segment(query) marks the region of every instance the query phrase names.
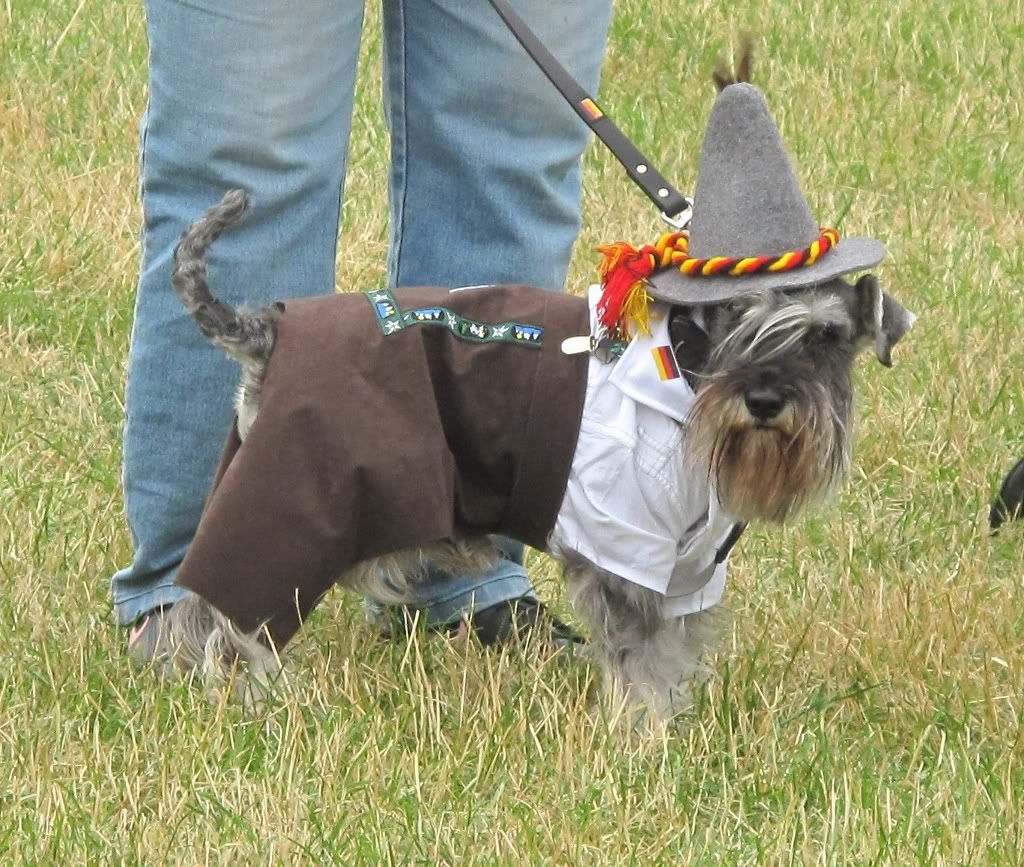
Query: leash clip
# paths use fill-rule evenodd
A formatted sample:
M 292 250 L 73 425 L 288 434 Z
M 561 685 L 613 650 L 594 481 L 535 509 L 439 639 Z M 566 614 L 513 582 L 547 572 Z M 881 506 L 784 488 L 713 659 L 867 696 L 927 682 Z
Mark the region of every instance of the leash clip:
M 661 216 L 664 221 L 678 231 L 683 231 L 688 228 L 692 218 L 693 208 L 693 200 L 688 197 L 683 197 L 685 204 L 685 208 L 674 215 L 670 215 L 662 211 Z

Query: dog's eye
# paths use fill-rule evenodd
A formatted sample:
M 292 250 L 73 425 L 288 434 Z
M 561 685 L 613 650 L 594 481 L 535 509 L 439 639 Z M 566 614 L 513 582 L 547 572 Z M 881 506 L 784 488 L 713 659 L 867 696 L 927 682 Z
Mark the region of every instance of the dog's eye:
M 833 342 L 838 339 L 840 335 L 838 327 L 834 325 L 824 325 L 819 331 L 819 336 L 822 341 L 827 342 Z
M 810 348 L 814 347 L 818 348 L 827 349 L 835 346 L 840 340 L 843 333 L 840 327 L 835 324 L 828 324 L 818 326 L 809 330 L 804 339 L 804 345 Z

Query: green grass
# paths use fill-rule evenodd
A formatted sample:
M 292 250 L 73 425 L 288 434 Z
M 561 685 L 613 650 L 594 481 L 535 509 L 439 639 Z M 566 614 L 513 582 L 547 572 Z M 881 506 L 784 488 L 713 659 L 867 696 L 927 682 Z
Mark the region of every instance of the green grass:
M 703 127 L 714 95 L 706 73 L 742 28 L 757 34 L 756 80 L 766 91 L 817 215 L 846 234 L 873 233 L 889 246 L 882 282 L 922 317 L 889 371 L 865 359 L 857 369 L 861 418 L 853 477 L 836 504 L 784 530 L 751 532 L 736 551 L 726 601 L 736 616 L 694 716 L 670 736 L 626 739 L 614 733 L 596 699 L 595 673 L 582 661 L 559 662 L 527 648 L 487 654 L 430 638 L 393 646 L 372 642 L 352 598 L 331 597 L 298 644 L 297 683 L 265 713 L 252 717 L 193 686 L 160 684 L 130 669 L 110 609 L 107 579 L 131 555 L 118 492 L 121 397 L 138 256 L 137 120 L 145 101 L 144 12 L 134 1 L 8 0 L 0 5 L 0 628 L 0 863 L 769 864 L 1024 864 L 1024 527 L 989 538 L 983 520 L 998 478 L 1024 450 L 1024 253 L 1024 22 L 1021 3 L 852 0 L 779 4 L 619 0 L 604 77 L 601 103 L 677 186 L 691 190 Z M 377 15 L 371 9 L 357 101 L 338 286 L 364 288 L 382 279 L 386 241 L 384 132 L 379 108 Z M 587 154 L 584 227 L 570 282 L 579 291 L 592 279 L 595 243 L 621 238 L 644 243 L 660 231 L 651 209 L 608 155 L 596 146 Z M 552 564 L 535 554 L 530 564 L 547 598 L 565 604 Z

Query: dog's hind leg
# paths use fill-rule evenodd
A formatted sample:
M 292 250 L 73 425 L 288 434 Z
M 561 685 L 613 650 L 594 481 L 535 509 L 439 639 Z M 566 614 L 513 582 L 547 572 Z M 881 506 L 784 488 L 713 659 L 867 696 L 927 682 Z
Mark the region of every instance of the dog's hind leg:
M 414 601 L 413 585 L 425 580 L 431 568 L 453 574 L 483 573 L 493 568 L 500 555 L 494 544 L 485 536 L 455 540 L 443 540 L 421 548 L 404 549 L 359 563 L 340 578 L 339 584 L 383 604 L 401 604 Z
M 668 719 L 692 705 L 691 690 L 694 679 L 708 670 L 702 658 L 713 638 L 712 618 L 707 612 L 683 617 L 664 617 L 664 596 L 598 568 L 588 561 L 575 557 L 566 567 L 565 573 L 574 610 L 591 628 L 591 649 L 602 667 L 611 695 L 630 706 L 648 709 L 661 719 Z

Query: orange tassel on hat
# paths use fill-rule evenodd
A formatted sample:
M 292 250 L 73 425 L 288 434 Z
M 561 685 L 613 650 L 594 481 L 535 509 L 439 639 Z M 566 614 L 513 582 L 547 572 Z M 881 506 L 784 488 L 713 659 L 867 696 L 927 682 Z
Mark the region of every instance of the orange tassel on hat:
M 604 256 L 598 270 L 602 279 L 603 292 L 596 309 L 598 321 L 611 333 L 625 338 L 629 338 L 631 325 L 644 334 L 650 334 L 648 308 L 651 298 L 646 289 L 646 280 L 654 271 L 657 265 L 657 250 L 649 245 L 638 250 L 627 243 L 622 241 L 600 246 L 596 249 Z

